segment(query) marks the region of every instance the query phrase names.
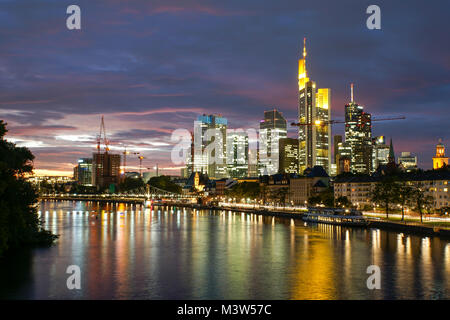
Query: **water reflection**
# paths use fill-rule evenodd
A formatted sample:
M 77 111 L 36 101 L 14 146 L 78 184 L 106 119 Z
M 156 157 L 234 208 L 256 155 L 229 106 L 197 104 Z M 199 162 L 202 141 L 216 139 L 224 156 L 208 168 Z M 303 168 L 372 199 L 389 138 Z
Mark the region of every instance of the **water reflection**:
M 225 211 L 197 210 L 173 207 L 144 208 L 138 205 L 120 204 L 102 204 L 95 202 L 48 202 L 41 203 L 40 213 L 49 229 L 62 235 L 56 246 L 20 252 L 0 261 L 0 298 L 52 299 L 300 299 L 441 299 L 450 297 L 450 243 L 436 238 L 420 237 L 377 230 L 352 229 L 328 225 L 306 225 L 301 221 Z M 81 290 L 69 291 L 66 286 L 66 267 L 74 264 L 80 266 L 82 273 Z M 382 273 L 381 290 L 368 290 L 366 285 L 368 265 L 379 265 Z

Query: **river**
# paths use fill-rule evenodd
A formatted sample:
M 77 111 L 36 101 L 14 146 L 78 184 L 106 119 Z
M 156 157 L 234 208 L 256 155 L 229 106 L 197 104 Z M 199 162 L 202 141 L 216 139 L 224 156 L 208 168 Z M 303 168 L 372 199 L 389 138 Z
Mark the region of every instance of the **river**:
M 450 299 L 450 242 L 436 238 L 415 236 L 373 229 L 355 229 L 321 224 L 307 225 L 301 221 L 225 211 L 201 210 L 172 207 L 154 207 L 150 209 L 134 205 L 118 204 L 103 204 L 79 201 L 46 201 L 40 203 L 39 210 L 47 228 L 60 236 L 55 245 L 47 248 L 26 249 L 10 253 L 0 261 L 0 299 Z M 370 290 L 367 286 L 367 268 L 370 264 L 379 266 L 381 274 L 381 288 Z M 67 268 L 72 265 L 79 266 L 81 288 L 69 290 L 67 284 Z

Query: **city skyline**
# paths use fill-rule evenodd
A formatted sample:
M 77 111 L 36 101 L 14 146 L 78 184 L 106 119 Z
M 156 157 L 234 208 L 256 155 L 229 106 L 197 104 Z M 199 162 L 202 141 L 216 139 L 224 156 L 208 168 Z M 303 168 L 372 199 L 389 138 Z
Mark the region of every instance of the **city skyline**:
M 432 301 L 450 299 L 450 62 L 449 21 L 450 1 L 288 0 L 78 0 L 73 2 L 0 0 L 0 301 L 147 300 L 151 317 L 160 313 L 169 318 L 265 317 L 280 319 L 304 309 L 304 301 L 323 301 Z
M 297 118 L 297 61 L 301 56 L 303 36 L 308 37 L 308 71 L 321 86 L 332 89 L 331 119 L 343 119 L 349 84 L 355 82 L 356 98 L 374 117 L 386 115 L 406 115 L 406 121 L 374 124 L 373 136 L 385 136 L 393 139 L 397 157 L 402 152 L 411 152 L 418 156 L 418 167 L 431 168 L 435 145 L 440 137 L 448 145 L 448 119 L 443 116 L 450 93 L 448 88 L 450 67 L 446 58 L 450 44 L 439 42 L 445 35 L 444 20 L 431 4 L 427 9 L 414 1 L 405 6 L 386 2 L 381 4 L 386 15 L 392 15 L 411 16 L 417 21 L 406 26 L 396 19 L 384 19 L 382 31 L 373 32 L 364 27 L 363 4 L 343 10 L 343 6 L 328 2 L 324 10 L 323 5 L 287 3 L 286 8 L 270 12 L 270 19 L 263 19 L 271 5 L 264 3 L 227 3 L 211 2 L 204 6 L 193 0 L 176 6 L 153 2 L 152 8 L 142 1 L 134 1 L 133 6 L 114 3 L 104 9 L 100 2 L 93 4 L 81 0 L 85 20 L 81 31 L 72 33 L 60 26 L 61 17 L 56 12 L 65 5 L 50 3 L 43 7 L 35 4 L 31 17 L 21 4 L 9 2 L 1 4 L 4 11 L 1 46 L 3 50 L 0 76 L 3 91 L 0 102 L 0 114 L 9 124 L 9 140 L 29 147 L 36 156 L 36 173 L 71 173 L 76 161 L 93 153 L 101 115 L 105 113 L 105 120 L 113 152 L 121 152 L 125 144 L 129 150 L 138 149 L 146 158 L 146 166 L 151 167 L 159 162 L 162 173 L 178 174 L 180 166 L 170 164 L 170 134 L 176 128 L 191 129 L 192 120 L 199 114 L 221 113 L 230 120 L 230 128 L 256 128 L 264 111 L 274 107 L 280 110 L 289 123 Z M 344 133 L 343 126 L 333 126 L 332 135 Z M 288 137 L 296 137 L 297 129 L 288 126 Z M 138 168 L 138 159 L 129 158 L 129 167 Z M 440 50 L 430 50 L 438 42 Z M 427 33 L 422 26 L 427 26 L 433 33 Z M 339 29 L 332 28 L 338 21 Z

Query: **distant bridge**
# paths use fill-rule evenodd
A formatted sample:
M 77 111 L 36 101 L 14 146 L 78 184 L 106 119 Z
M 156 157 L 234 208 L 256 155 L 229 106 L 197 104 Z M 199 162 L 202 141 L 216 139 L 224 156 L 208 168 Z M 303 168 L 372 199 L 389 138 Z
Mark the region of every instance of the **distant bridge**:
M 158 188 L 158 187 L 147 185 L 142 187 L 127 191 L 118 193 L 92 194 L 78 194 L 62 193 L 42 194 L 39 199 L 46 200 L 79 200 L 90 201 L 113 202 L 119 202 L 140 203 L 155 200 L 171 200 L 192 199 L 192 196 L 183 195 Z

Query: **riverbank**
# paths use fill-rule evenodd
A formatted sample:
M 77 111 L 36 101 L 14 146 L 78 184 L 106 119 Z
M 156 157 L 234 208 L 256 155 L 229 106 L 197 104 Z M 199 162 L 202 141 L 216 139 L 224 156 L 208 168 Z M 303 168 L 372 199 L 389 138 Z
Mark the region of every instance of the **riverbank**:
M 416 223 L 411 223 L 387 221 L 380 219 L 369 219 L 369 223 L 367 227 L 359 226 L 347 226 L 345 227 L 360 228 L 371 228 L 404 233 L 413 235 L 437 237 L 441 238 L 450 239 L 450 229 L 427 226 Z M 296 212 L 294 213 L 290 212 L 261 210 L 250 208 L 228 207 L 208 206 L 196 204 L 178 203 L 155 203 L 152 205 L 159 206 L 176 205 L 176 206 L 193 208 L 200 210 L 228 210 L 234 212 L 245 212 L 245 213 L 276 217 L 302 220 L 304 213 L 302 212 Z
M 166 206 L 170 205 L 195 209 L 202 210 L 226 210 L 234 212 L 243 212 L 247 213 L 284 218 L 299 219 L 301 220 L 304 214 L 303 212 L 294 212 L 296 213 L 274 210 L 259 210 L 255 208 L 230 207 L 226 206 L 210 206 L 197 204 L 187 203 L 177 203 L 163 202 L 159 203 L 154 201 L 153 206 Z
M 358 228 L 371 228 L 404 233 L 413 235 L 424 236 L 437 237 L 446 239 L 450 239 L 450 229 L 448 228 L 429 226 L 417 223 L 387 221 L 380 218 L 368 218 L 369 222 L 368 226 L 347 226 L 345 227 Z M 151 204 L 154 206 L 174 206 L 183 207 L 201 210 L 226 210 L 234 212 L 242 212 L 250 214 L 255 214 L 259 215 L 300 220 L 303 218 L 305 211 L 288 212 L 281 210 L 265 209 L 261 210 L 256 208 L 247 208 L 232 206 L 212 206 L 190 203 L 175 201 L 155 201 Z M 59 197 L 58 198 L 48 197 L 42 198 L 42 200 L 51 201 L 67 200 L 72 201 L 86 201 L 106 203 L 114 203 L 119 202 L 145 205 L 143 199 L 110 199 L 106 198 L 91 200 L 74 197 Z

